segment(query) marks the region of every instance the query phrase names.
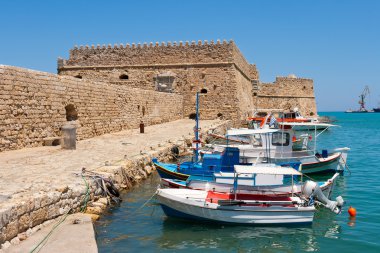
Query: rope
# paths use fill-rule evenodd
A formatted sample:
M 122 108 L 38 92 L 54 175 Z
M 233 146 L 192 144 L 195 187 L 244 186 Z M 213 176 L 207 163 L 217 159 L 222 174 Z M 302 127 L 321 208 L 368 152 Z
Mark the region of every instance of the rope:
M 154 197 L 156 196 L 157 192 L 153 192 L 155 193 L 146 201 L 145 201 L 143 205 L 142 205 L 131 213 L 132 214 L 134 214 L 138 212 L 138 211 L 146 206 L 146 204 L 148 204 L 153 198 Z
M 87 186 L 87 190 L 85 202 L 84 205 L 85 203 L 86 206 L 90 196 L 89 195 L 89 186 L 84 177 L 88 177 L 92 179 L 96 182 L 97 186 L 101 188 L 103 193 L 103 196 L 106 196 L 108 204 L 110 203 L 110 200 L 115 201 L 113 202 L 118 203 L 120 202 L 120 198 L 114 195 L 108 189 L 106 183 L 108 183 L 112 188 L 114 184 L 111 179 L 107 178 L 100 174 L 92 171 L 87 170 L 84 168 L 82 168 L 82 172 L 81 175 Z M 126 176 L 127 183 L 131 184 L 130 183 L 129 180 Z M 81 211 L 85 211 L 84 207 L 83 209 L 82 207 Z M 79 176 L 79 174 L 78 173 L 74 173 L 74 174 Z M 90 175 L 85 175 L 88 174 Z
M 58 222 L 59 223 L 55 224 L 48 234 L 29 252 L 32 253 L 39 252 L 44 246 L 47 242 L 49 238 L 52 234 L 57 228 L 59 226 L 65 221 L 69 214 L 72 209 L 70 208 L 61 218 Z M 82 178 L 85 183 L 86 187 L 86 194 L 84 198 L 84 203 L 80 211 L 81 212 L 85 212 L 90 195 L 90 191 L 88 182 L 86 181 L 83 172 L 84 174 L 84 170 L 82 170 L 82 175 L 81 173 Z
M 342 156 L 339 158 L 341 158 L 344 164 L 346 169 L 349 171 L 349 175 L 351 175 L 351 172 L 344 158 Z
M 85 179 L 83 173 L 82 174 L 82 179 L 84 180 L 86 187 L 86 194 L 84 198 L 84 203 L 82 207 L 81 208 L 80 212 L 82 212 L 82 213 L 86 211 L 87 207 L 87 204 L 90 197 L 90 193 L 89 186 L 88 182 Z
M 51 236 L 55 229 L 65 221 L 68 216 L 70 211 L 71 211 L 71 207 L 61 218 L 58 222 L 42 240 L 30 251 L 30 253 L 39 252 L 47 242 L 49 237 Z

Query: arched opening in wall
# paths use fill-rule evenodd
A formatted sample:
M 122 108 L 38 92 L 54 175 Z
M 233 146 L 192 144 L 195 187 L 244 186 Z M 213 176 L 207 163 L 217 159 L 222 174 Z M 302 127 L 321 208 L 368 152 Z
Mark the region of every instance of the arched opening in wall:
M 209 91 L 205 88 L 202 88 L 200 91 L 200 93 L 205 94 L 209 93 L 207 92 Z
M 255 92 L 254 91 L 253 96 L 257 96 L 257 93 Z
M 222 113 L 218 113 L 217 116 L 219 118 L 223 118 L 223 114 Z
M 130 77 L 126 74 L 123 74 L 119 76 L 119 79 L 122 80 L 128 80 L 129 78 Z
M 76 110 L 75 106 L 72 104 L 68 104 L 70 105 L 65 106 L 66 114 L 66 120 L 69 121 L 74 121 L 78 119 L 78 112 Z
M 145 107 L 143 106 L 142 109 L 142 113 L 144 117 L 145 115 Z
M 190 114 L 189 115 L 189 119 L 191 119 L 195 120 L 196 118 L 196 113 L 192 113 Z
M 137 105 L 137 109 L 140 110 L 140 105 Z
M 74 78 L 82 79 L 83 78 L 81 74 L 80 76 L 79 74 L 73 77 L 76 77 Z
M 306 86 L 303 86 L 304 91 L 306 88 Z
M 213 90 L 216 90 L 217 86 L 215 83 L 213 86 Z

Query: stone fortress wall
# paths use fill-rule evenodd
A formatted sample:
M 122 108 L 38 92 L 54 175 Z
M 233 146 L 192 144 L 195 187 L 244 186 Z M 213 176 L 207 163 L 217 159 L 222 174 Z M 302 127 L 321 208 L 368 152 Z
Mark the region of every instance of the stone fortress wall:
M 0 106 L 0 151 L 16 149 L 26 147 L 41 146 L 45 137 L 61 136 L 61 127 L 67 123 L 67 117 L 77 117 L 74 124 L 78 126 L 77 135 L 78 140 L 131 128 L 138 128 L 141 119 L 148 125 L 160 123 L 183 118 L 182 108 L 183 100 L 181 95 L 133 88 L 126 86 L 115 85 L 111 83 L 98 82 L 36 71 L 15 67 L 0 65 L 0 97 L 2 102 Z
M 206 89 L 208 93 L 200 97 L 201 119 L 214 119 L 220 116 L 230 119 L 243 119 L 251 109 L 253 104 L 251 79 L 257 79 L 258 75 L 255 65 L 249 64 L 245 59 L 233 41 L 217 41 L 179 42 L 141 44 L 105 46 L 86 46 L 76 47 L 70 51 L 69 59 L 59 61 L 58 68 L 59 75 L 67 75 L 90 79 L 102 80 L 116 84 L 151 90 L 156 90 L 156 80 L 162 75 L 172 75 L 174 81 L 170 91 L 184 96 L 184 116 L 186 117 L 195 112 L 195 94 L 202 89 Z M 128 77 L 123 79 L 120 77 Z
M 233 120 L 237 125 L 257 108 L 267 108 L 292 109 L 297 106 L 304 115 L 317 114 L 312 79 L 289 77 L 277 77 L 275 83 L 259 83 L 259 73 L 254 64 L 249 64 L 233 41 L 213 41 L 152 43 L 119 45 L 74 47 L 70 52 L 69 59 L 58 59 L 58 75 L 8 66 L 0 65 L 0 119 L 0 151 L 36 146 L 42 146 L 45 137 L 61 136 L 61 126 L 72 120 L 77 127 L 78 140 L 131 128 L 137 128 L 141 120 L 147 125 L 155 124 L 191 116 L 195 113 L 196 92 L 207 89 L 207 94 L 200 95 L 200 114 L 202 119 L 214 119 L 220 117 Z
M 296 106 L 301 111 L 302 115 L 307 116 L 317 116 L 317 111 L 314 93 L 314 89 L 313 80 L 304 78 L 298 78 L 293 75 L 289 75 L 288 77 L 277 77 L 274 83 L 260 83 L 259 85 L 257 94 L 254 98 L 255 102 L 254 108 L 261 109 L 265 109 L 269 108 L 274 109 L 293 110 Z

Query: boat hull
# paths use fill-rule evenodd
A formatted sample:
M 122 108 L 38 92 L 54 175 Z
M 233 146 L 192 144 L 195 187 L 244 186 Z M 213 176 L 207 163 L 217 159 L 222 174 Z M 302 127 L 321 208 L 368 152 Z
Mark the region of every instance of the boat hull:
M 161 178 L 175 179 L 182 180 L 187 180 L 187 179 L 190 175 L 179 173 L 181 172 L 177 172 L 177 169 L 173 167 L 168 167 L 168 165 L 166 164 L 157 163 L 153 162 L 154 165 Z
M 217 223 L 230 224 L 261 225 L 302 225 L 311 224 L 313 220 L 315 209 L 313 206 L 306 207 L 290 206 L 246 206 L 242 205 L 236 206 L 223 206 L 205 201 L 206 195 L 202 196 L 195 196 L 191 193 L 187 195 L 186 191 L 208 193 L 204 191 L 200 191 L 184 189 L 159 189 L 157 193 L 157 199 L 166 215 L 168 216 L 191 220 L 206 221 Z M 180 191 L 185 191 L 175 194 L 171 194 L 169 190 Z

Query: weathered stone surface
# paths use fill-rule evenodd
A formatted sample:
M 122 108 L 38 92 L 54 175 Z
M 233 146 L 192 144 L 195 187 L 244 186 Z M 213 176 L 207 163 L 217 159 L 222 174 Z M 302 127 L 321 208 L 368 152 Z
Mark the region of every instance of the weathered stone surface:
M 87 216 L 88 214 L 93 222 L 99 220 L 100 216 L 97 214 L 92 214 L 86 213 Z
M 315 101 L 313 80 L 304 78 L 299 78 L 290 76 L 288 77 L 277 77 L 274 83 L 262 83 L 258 85 L 258 89 L 257 96 L 254 96 L 255 103 L 255 107 L 262 108 L 292 110 L 297 107 L 304 116 L 312 116 L 317 114 L 316 102 Z
M 23 232 L 19 234 L 18 234 L 17 238 L 18 237 L 20 241 L 26 240 L 27 239 L 27 235 L 26 232 Z
M 5 242 L 1 245 L 1 249 L 4 250 L 8 249 L 11 245 L 12 244 L 8 241 Z
M 30 219 L 30 215 L 29 214 L 25 214 L 21 216 L 18 221 L 19 226 L 18 230 L 21 231 L 25 231 L 29 228 L 31 227 L 32 223 Z
M 91 202 L 91 206 L 95 207 L 99 207 L 101 210 L 105 210 L 107 206 L 108 205 L 106 205 L 102 203 L 97 202 L 93 202 L 92 204 Z
M 20 243 L 20 239 L 18 237 L 16 237 L 14 238 L 9 242 L 13 245 L 18 245 Z
M 108 202 L 107 198 L 106 198 L 102 197 L 104 198 L 99 198 L 97 202 L 101 203 L 105 205 L 109 204 L 108 203 Z
M 87 206 L 86 213 L 91 214 L 96 214 L 98 215 L 102 213 L 102 209 L 101 208 L 96 206 L 97 207 L 88 207 Z
M 42 207 L 44 208 L 40 208 L 35 211 L 34 211 L 30 214 L 30 218 L 32 222 L 32 227 L 36 226 L 44 222 L 47 218 L 48 211 L 47 207 Z
M 297 82 L 302 86 L 296 86 L 287 78 L 277 78 L 275 84 L 270 86 L 271 93 L 267 92 L 267 85 L 260 85 L 258 72 L 256 65 L 248 63 L 234 42 L 230 41 L 216 44 L 207 42 L 183 45 L 174 45 L 168 44 L 159 46 L 142 48 L 130 47 L 99 48 L 95 49 L 83 48 L 71 50 L 69 59 L 59 66 L 59 75 L 80 76 L 88 80 L 101 80 L 108 83 L 150 90 L 157 90 L 162 76 L 167 78 L 171 91 L 183 95 L 183 113 L 185 117 L 195 112 L 195 94 L 202 89 L 207 90 L 207 94 L 200 96 L 201 118 L 212 119 L 219 117 L 236 120 L 244 118 L 250 114 L 253 108 L 284 109 L 289 105 L 293 108 L 298 106 L 303 114 L 317 113 L 314 96 L 309 84 L 313 80 L 300 78 Z M 293 94 L 288 97 L 288 90 L 294 90 Z M 159 116 L 155 120 L 160 120 Z
M 0 115 L 4 116 L 0 138 L 0 152 L 5 150 L 18 149 L 25 147 L 42 146 L 46 137 L 54 137 L 61 136 L 61 127 L 67 123 L 68 117 L 75 114 L 78 119 L 70 122 L 77 128 L 77 138 L 81 140 L 108 133 L 120 131 L 124 129 L 137 128 L 142 120 L 146 126 L 178 119 L 183 118 L 183 96 L 177 94 L 138 89 L 126 86 L 61 76 L 53 74 L 8 66 L 0 65 L 0 98 L 5 101 L 4 110 L 0 110 Z M 43 202 L 43 205 L 49 205 L 49 202 Z M 161 118 L 159 123 L 155 120 Z
M 1 209 L 0 210 L 0 229 L 4 227 L 11 221 L 11 217 L 12 209 L 11 207 L 5 207 Z
M 4 234 L 6 235 L 6 239 L 4 240 L 10 240 L 16 236 L 17 236 L 19 230 L 18 229 L 18 221 L 13 221 L 9 223 L 8 224 L 5 228 Z

